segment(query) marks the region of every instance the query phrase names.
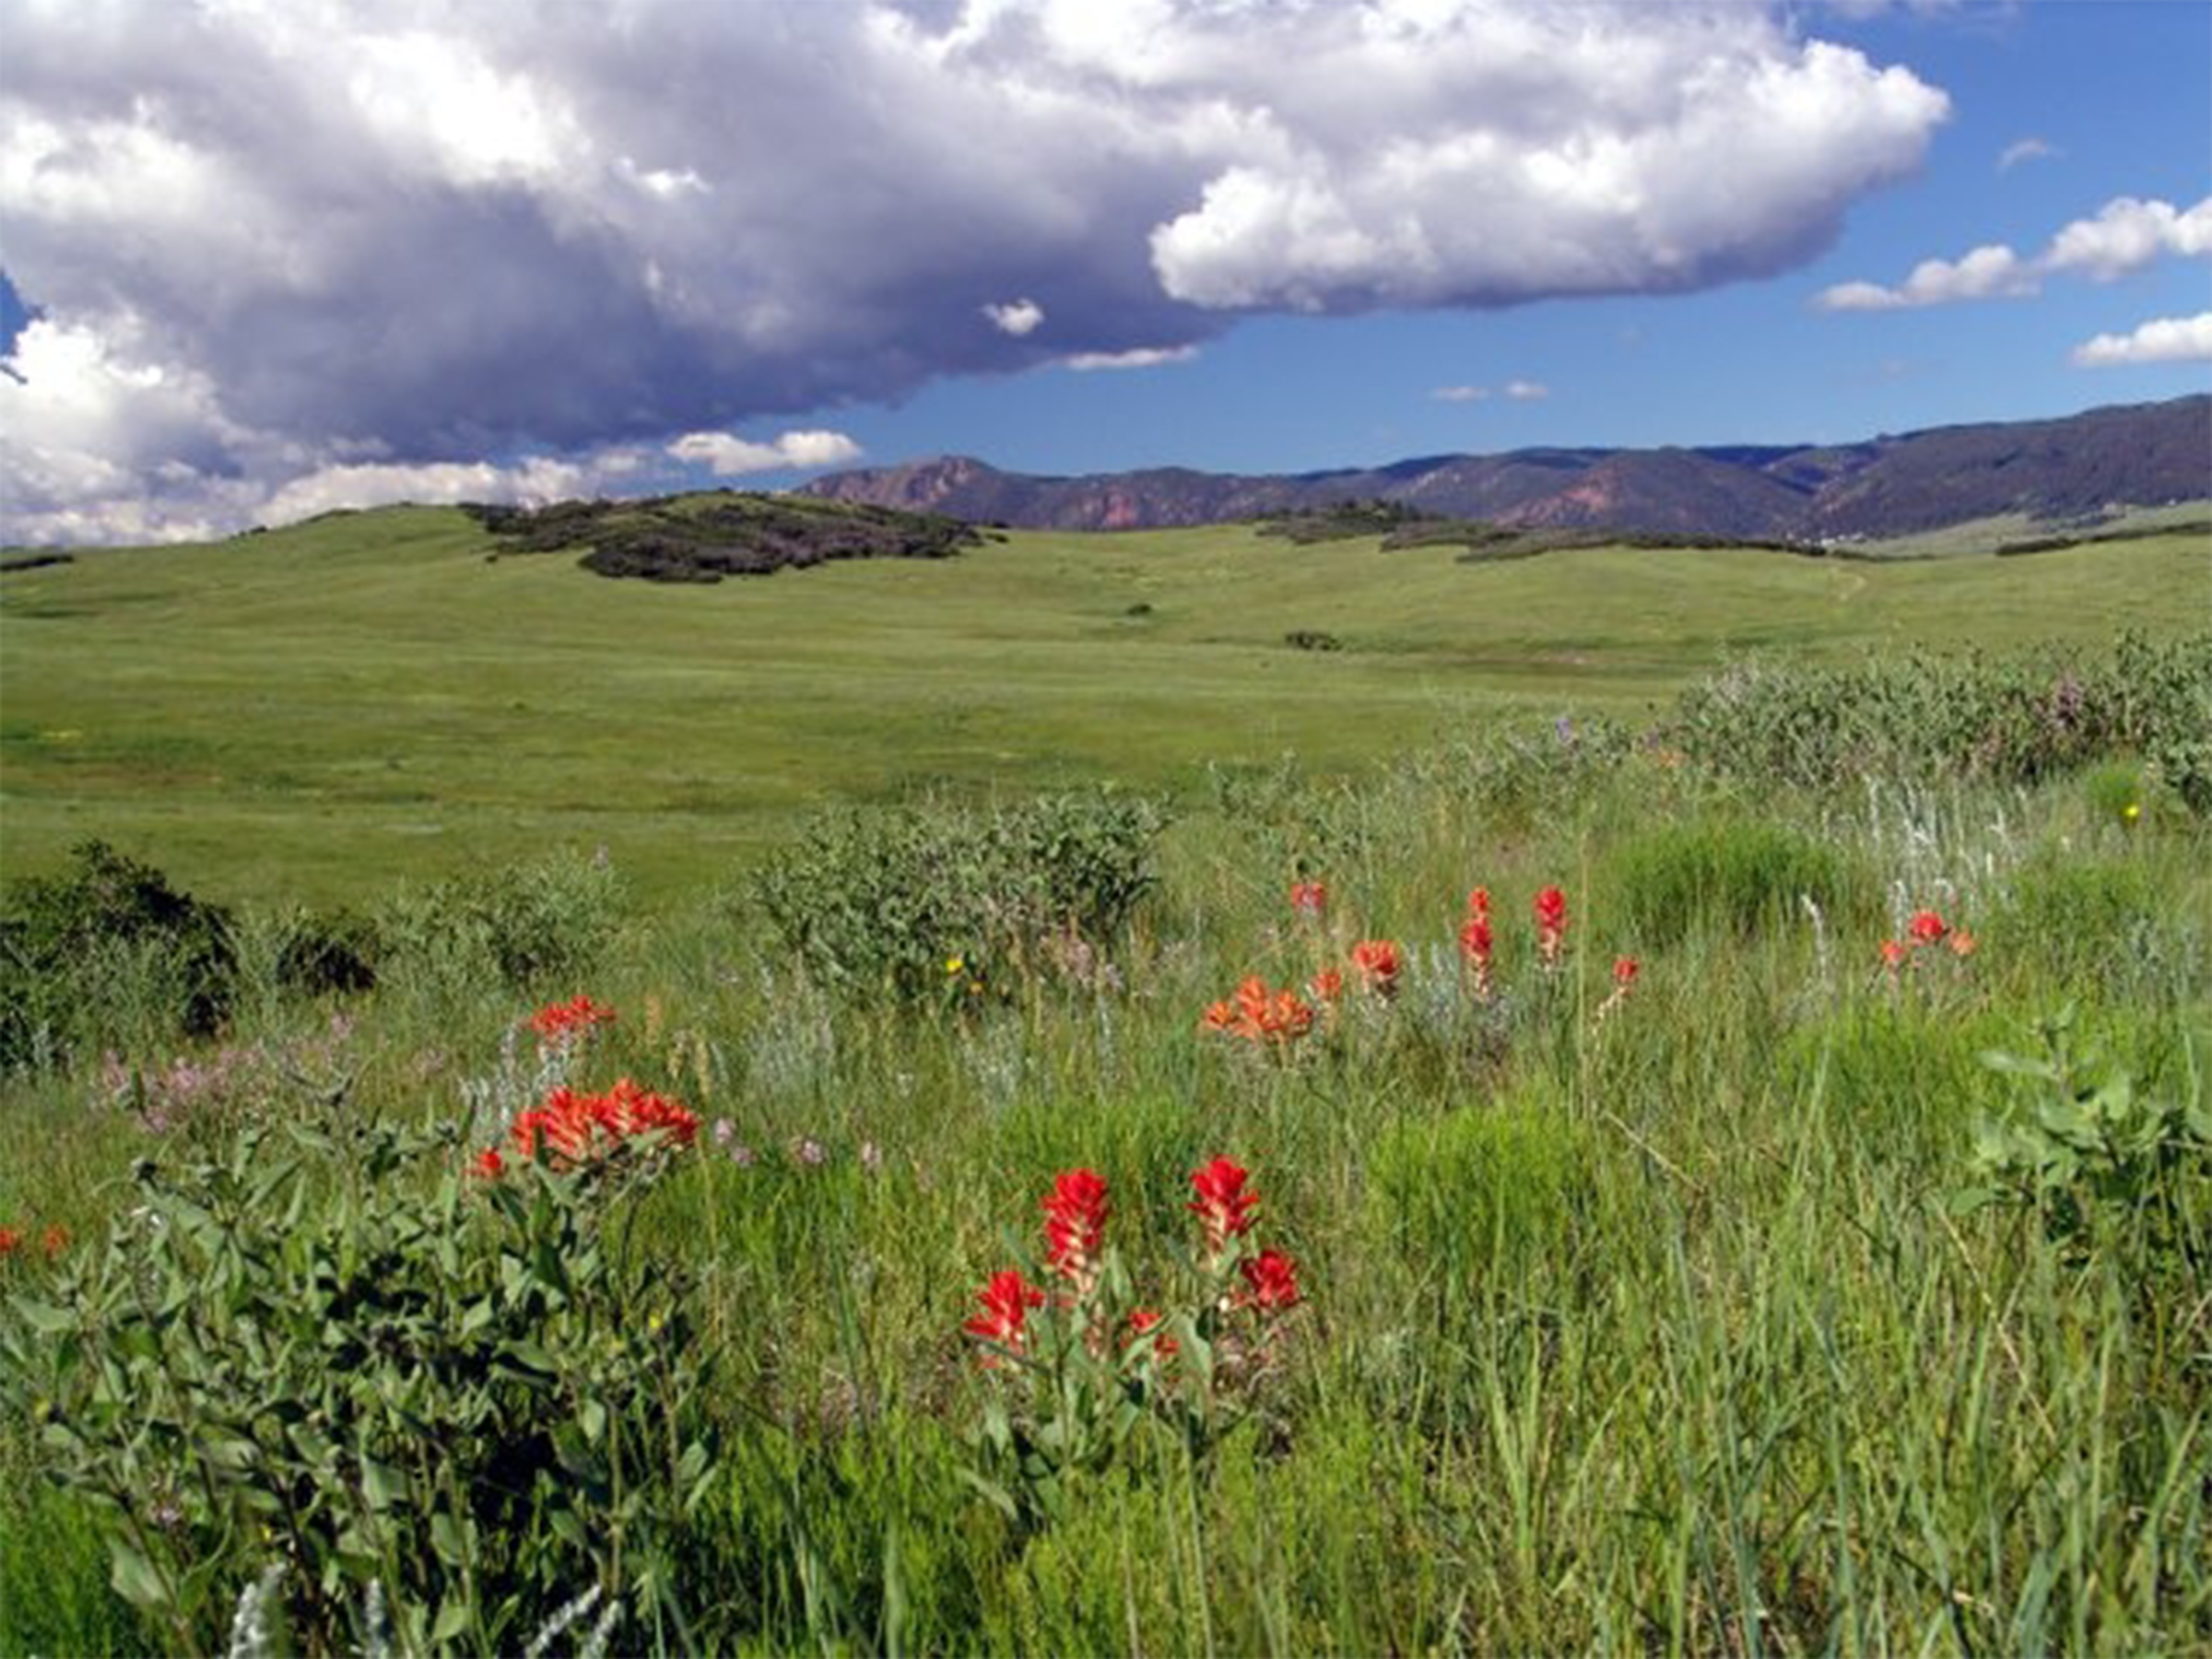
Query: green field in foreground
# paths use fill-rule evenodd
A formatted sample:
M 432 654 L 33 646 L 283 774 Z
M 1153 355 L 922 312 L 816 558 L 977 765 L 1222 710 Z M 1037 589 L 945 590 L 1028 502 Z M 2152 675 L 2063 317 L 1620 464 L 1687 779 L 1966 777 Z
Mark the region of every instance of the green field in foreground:
M 1640 718 L 1689 677 L 1747 651 L 1852 653 L 1865 643 L 1915 641 L 1952 649 L 2201 628 L 2212 607 L 2212 540 L 2196 532 L 2018 558 L 1879 564 L 1744 551 L 1580 550 L 1487 566 L 1461 563 L 1446 548 L 1382 553 L 1371 540 L 1300 547 L 1240 527 L 1114 535 L 1024 533 L 948 561 L 842 564 L 710 587 L 663 587 L 593 577 L 569 555 L 487 558 L 494 544 L 456 510 L 404 508 L 356 514 L 202 547 L 103 551 L 0 577 L 0 867 L 11 876 L 52 868 L 71 843 L 96 835 L 162 866 L 190 888 L 320 900 L 552 846 L 605 847 L 649 893 L 672 894 L 724 876 L 827 802 L 899 798 L 930 788 L 1016 790 L 1100 777 L 1180 789 L 1214 765 L 1270 762 L 1290 751 L 1315 768 L 1346 768 L 1509 710 L 1594 709 Z M 1297 650 L 1285 637 L 1301 629 L 1333 635 L 1340 650 Z

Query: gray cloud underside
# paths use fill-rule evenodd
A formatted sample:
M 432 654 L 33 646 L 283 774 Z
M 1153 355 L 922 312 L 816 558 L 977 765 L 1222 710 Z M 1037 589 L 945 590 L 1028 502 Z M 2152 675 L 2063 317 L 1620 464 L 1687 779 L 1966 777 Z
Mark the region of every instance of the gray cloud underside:
M 895 399 L 933 378 L 1187 347 L 1253 311 L 1504 306 L 1559 295 L 1688 290 L 1783 270 L 1827 244 L 1853 200 L 1920 164 L 1944 95 L 1748 6 L 1146 0 L 722 6 L 645 0 L 606 7 L 278 0 L 192 7 L 18 4 L 0 96 L 0 205 L 6 275 L 46 315 L 0 384 L 0 469 L 14 516 L 62 527 L 106 502 L 204 498 L 218 514 L 328 466 L 417 465 L 545 449 L 574 455 L 855 400 Z M 1026 332 L 997 326 L 987 310 L 1021 295 L 1043 313 Z

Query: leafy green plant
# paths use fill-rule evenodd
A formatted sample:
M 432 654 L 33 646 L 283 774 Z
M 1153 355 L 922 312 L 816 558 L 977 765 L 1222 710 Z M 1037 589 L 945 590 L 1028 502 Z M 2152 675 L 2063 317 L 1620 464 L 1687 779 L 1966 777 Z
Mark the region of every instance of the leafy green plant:
M 1257 1196 L 1246 1190 L 1247 1171 L 1218 1158 L 1191 1176 L 1204 1240 L 1161 1300 L 1140 1300 L 1120 1253 L 1103 1242 L 1109 1206 L 1106 1182 L 1088 1168 L 1061 1173 L 1043 1205 L 1047 1218 L 1046 1288 L 1030 1283 L 1018 1267 L 994 1273 L 977 1297 L 982 1311 L 965 1324 L 993 1385 L 972 1447 L 969 1482 L 1010 1520 L 1031 1530 L 1066 1517 L 1071 1479 L 1113 1467 L 1140 1431 L 1165 1430 L 1194 1467 L 1263 1409 L 1282 1364 L 1286 1317 L 1302 1300 L 1295 1263 L 1277 1250 L 1260 1250 L 1250 1239 Z
M 1043 797 L 1022 805 L 982 809 L 938 806 L 865 815 L 845 812 L 818 820 L 799 846 L 770 863 L 757 880 L 755 893 L 787 949 L 818 983 L 844 994 L 865 996 L 885 992 L 910 1003 L 960 991 L 1002 988 L 1049 967 L 1095 984 L 1103 972 L 1094 953 L 1120 929 L 1154 880 L 1149 852 L 1166 817 L 1157 803 L 1140 795 L 1098 792 Z
M 180 1650 L 208 1646 L 233 1587 L 274 1555 L 288 1562 L 284 1624 L 310 1649 L 333 1652 L 360 1639 L 351 1626 L 371 1585 L 382 1587 L 406 1650 L 508 1647 L 584 1585 L 675 1605 L 670 1555 L 714 1475 L 714 1442 L 698 1406 L 706 1367 L 683 1270 L 629 1248 L 622 1222 L 664 1162 L 651 1140 L 567 1168 L 548 1151 L 491 1181 L 465 1171 L 461 1126 L 347 1123 L 335 1106 L 283 1123 L 250 1120 L 219 1156 L 169 1170 L 145 1159 L 134 1171 L 136 1203 L 99 1249 L 81 1250 L 46 1292 L 11 1298 L 0 1331 L 11 1386 L 31 1401 L 49 1477 L 94 1504 L 102 1520 L 115 1591 L 154 1615 Z
M 2071 1004 L 2042 1024 L 2043 1055 L 2023 1056 L 1994 1051 L 1983 1054 L 1984 1065 L 2038 1084 L 2036 1102 L 2026 1115 L 1981 1125 L 1970 1163 L 1975 1185 L 1962 1195 L 1963 1207 L 2008 1205 L 2038 1216 L 2045 1233 L 2071 1254 L 2081 1256 L 2119 1228 L 2140 1228 L 2152 1255 L 2178 1254 L 2199 1287 L 2212 1271 L 2212 1103 L 2202 1098 L 2155 1099 L 2138 1090 L 2126 1072 L 2104 1065 L 2096 1053 L 2077 1051 L 2074 1039 L 2077 1012 Z

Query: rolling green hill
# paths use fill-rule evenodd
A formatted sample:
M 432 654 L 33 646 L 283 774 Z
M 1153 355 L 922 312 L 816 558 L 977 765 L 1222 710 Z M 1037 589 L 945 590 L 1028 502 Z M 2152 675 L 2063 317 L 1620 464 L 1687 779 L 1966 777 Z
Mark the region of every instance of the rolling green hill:
M 198 886 L 321 900 L 546 846 L 604 847 L 649 890 L 672 893 L 728 872 L 822 803 L 1103 778 L 1193 787 L 1209 764 L 1268 763 L 1288 751 L 1336 769 L 1509 709 L 1604 708 L 1632 718 L 1730 655 L 1760 649 L 1848 653 L 1866 642 L 1911 641 L 1954 648 L 2202 628 L 2212 595 L 2212 539 L 2198 531 L 2012 559 L 1880 565 L 1747 551 L 1583 548 L 1474 566 L 1445 547 L 1382 552 L 1373 538 L 1302 547 L 1242 527 L 1116 535 L 1025 533 L 946 559 L 856 561 L 706 587 L 603 581 L 565 555 L 488 558 L 500 545 L 459 510 L 395 507 L 185 549 L 83 551 L 71 561 L 0 573 L 0 865 L 9 876 L 49 868 L 75 841 L 99 835 Z M 1299 632 L 1329 635 L 1339 650 L 1292 649 Z

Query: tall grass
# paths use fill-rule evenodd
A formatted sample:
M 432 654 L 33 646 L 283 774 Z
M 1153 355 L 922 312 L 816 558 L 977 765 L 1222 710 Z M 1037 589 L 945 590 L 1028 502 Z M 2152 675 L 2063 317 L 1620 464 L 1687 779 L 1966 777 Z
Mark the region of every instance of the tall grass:
M 2027 1085 L 1982 1064 L 2065 1002 L 2139 1089 L 2204 1102 L 2212 1022 L 2206 831 L 2179 812 L 2099 829 L 2066 780 L 1762 796 L 1644 747 L 1547 751 L 1535 738 L 1477 787 L 1464 757 L 1413 756 L 1350 788 L 1285 773 L 1226 792 L 1166 831 L 1156 890 L 1101 949 L 1118 974 L 1087 987 L 1041 974 L 959 1011 L 904 1009 L 814 987 L 748 912 L 704 904 L 649 926 L 594 929 L 572 982 L 622 1010 L 595 1066 L 680 1093 L 722 1134 L 644 1199 L 629 1245 L 691 1266 L 716 1354 L 724 1469 L 687 1545 L 674 1615 L 624 1619 L 620 1645 L 737 1652 L 2172 1653 L 2212 1646 L 2212 1307 L 2122 1214 L 2087 1252 L 2061 1247 L 2027 1210 L 1959 1206 L 1977 1120 L 2030 1111 Z M 1160 1437 L 1072 1484 L 1063 1522 L 1017 1528 L 965 1484 L 966 1440 L 994 1385 L 957 1335 L 975 1285 L 1035 1241 L 1038 1198 L 1056 1170 L 1088 1164 L 1112 1183 L 1123 1250 L 1159 1260 L 1183 1230 L 1188 1172 L 1218 1152 L 1251 1166 L 1272 1237 L 1300 1260 L 1306 1288 L 1281 1396 L 1210 1456 Z M 38 1402 L 9 1394 L 0 1441 L 0 1651 L 128 1651 L 159 1640 L 109 1595 L 85 1512 L 39 1482 Z M 364 1114 L 453 1114 L 528 1001 L 489 962 L 396 982 L 359 1002 L 328 1065 Z M 163 1146 L 80 1072 L 56 1071 L 0 1092 L 0 1220 L 63 1216 L 84 1236 L 103 1221 L 101 1177 Z M 1391 1004 L 1347 998 L 1332 1039 L 1283 1064 L 1195 1030 L 1199 1010 L 1250 971 L 1289 984 L 1370 935 L 1406 947 L 1406 982 Z M 1500 997 L 1474 1005 L 1452 945 L 1469 886 L 1498 903 Z M 1899 907 L 1939 906 L 1980 947 L 1883 969 Z M 1547 977 L 1531 947 L 1529 897 L 1556 881 L 1570 896 L 1569 963 Z M 1331 882 L 1330 919 L 1304 928 L 1283 897 L 1295 874 Z M 235 1594 L 265 1565 L 243 1539 L 214 1570 Z M 1618 954 L 1641 958 L 1632 994 L 1600 1022 Z M 2201 1217 L 2212 1171 L 2196 1153 L 2181 1176 Z M 44 1271 L 23 1254 L 0 1268 L 20 1288 Z

